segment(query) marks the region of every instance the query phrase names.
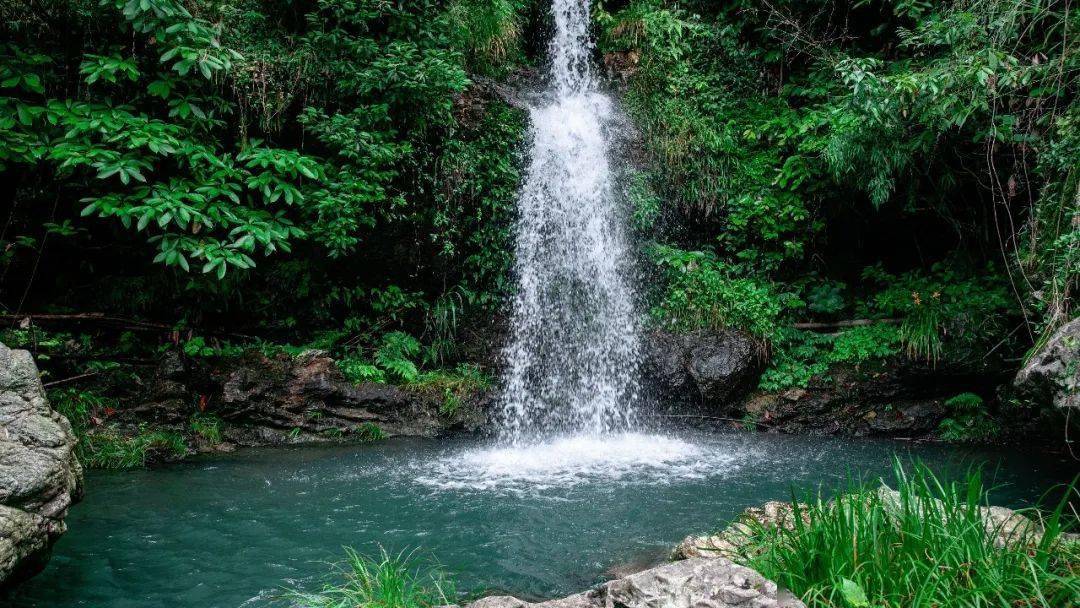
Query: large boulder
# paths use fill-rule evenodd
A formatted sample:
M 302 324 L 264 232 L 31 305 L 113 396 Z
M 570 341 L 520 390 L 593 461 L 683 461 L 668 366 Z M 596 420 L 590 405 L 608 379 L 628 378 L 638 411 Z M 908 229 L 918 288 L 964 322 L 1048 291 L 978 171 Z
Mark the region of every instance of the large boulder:
M 700 330 L 684 333 L 675 333 L 662 330 L 655 330 L 648 335 L 646 343 L 645 383 L 657 393 L 662 403 L 675 405 L 692 406 L 713 411 L 724 411 L 739 400 L 754 387 L 762 371 L 764 362 L 761 345 L 746 333 L 735 330 L 714 331 Z
M 1080 408 L 1080 317 L 1060 327 L 1045 345 L 1033 355 L 1018 373 L 1013 383 L 1020 393 L 1032 400 L 1051 403 L 1060 408 Z
M 52 545 L 66 530 L 64 519 L 70 506 L 81 497 L 82 471 L 74 452 L 77 441 L 68 420 L 50 408 L 35 364 L 29 352 L 11 349 L 0 343 L 0 587 L 9 586 L 37 573 L 47 562 Z
M 694 558 L 663 565 L 607 582 L 592 590 L 551 601 L 531 603 L 508 596 L 487 597 L 470 604 L 468 608 L 608 608 L 615 606 L 622 608 L 804 608 L 804 604 L 787 591 L 779 590 L 774 582 L 768 580 L 755 571 L 722 558 Z

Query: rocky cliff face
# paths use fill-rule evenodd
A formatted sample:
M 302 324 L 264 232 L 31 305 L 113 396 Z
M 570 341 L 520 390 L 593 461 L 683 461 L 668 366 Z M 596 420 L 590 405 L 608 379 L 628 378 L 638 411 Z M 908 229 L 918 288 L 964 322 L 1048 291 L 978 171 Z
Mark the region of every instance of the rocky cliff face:
M 216 415 L 229 425 L 227 440 L 242 445 L 262 445 L 301 441 L 315 441 L 345 438 L 374 424 L 384 436 L 434 436 L 451 429 L 476 430 L 485 420 L 479 401 L 483 395 L 473 396 L 449 413 L 442 406 L 444 395 L 412 391 L 396 386 L 368 383 L 355 385 L 347 379 L 332 359 L 318 350 L 295 356 L 266 356 L 255 351 L 229 360 L 210 362 L 183 358 L 176 353 L 168 354 L 130 404 L 117 414 L 118 420 L 134 423 L 145 421 L 182 428 L 193 413 L 202 411 Z
M 29 352 L 10 349 L 0 343 L 0 587 L 9 586 L 37 573 L 46 564 L 52 544 L 67 530 L 64 521 L 69 506 L 81 498 L 82 471 L 74 453 L 76 442 L 68 420 L 49 407 L 35 364 Z

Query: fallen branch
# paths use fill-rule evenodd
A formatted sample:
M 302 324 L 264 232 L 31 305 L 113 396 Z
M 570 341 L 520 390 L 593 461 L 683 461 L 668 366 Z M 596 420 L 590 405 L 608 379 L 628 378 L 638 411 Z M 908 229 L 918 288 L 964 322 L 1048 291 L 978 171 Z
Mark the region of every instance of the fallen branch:
M 880 324 L 898 324 L 902 322 L 902 319 L 854 319 L 832 322 L 814 322 L 794 323 L 793 328 L 801 330 L 810 330 L 814 331 L 823 330 L 831 330 Z
M 96 371 L 82 374 L 54 381 L 43 383 L 43 387 L 48 388 L 80 380 L 86 378 L 95 376 L 100 373 Z
M 174 327 L 166 324 L 130 319 L 108 315 L 101 313 L 81 313 L 59 314 L 46 313 L 42 314 L 21 314 L 17 315 L 7 314 L 0 314 L 0 320 L 19 323 L 24 321 L 35 322 L 88 322 L 117 325 L 130 329 L 173 331 Z
M 89 313 L 43 313 L 39 314 L 29 313 L 15 315 L 11 314 L 0 314 L 0 321 L 15 323 L 22 323 L 26 322 L 35 323 L 41 322 L 48 323 L 93 323 L 113 326 L 127 330 L 156 332 L 161 331 L 169 332 L 180 331 L 175 325 L 127 318 L 110 315 L 103 313 L 91 312 Z M 186 328 L 185 331 L 210 335 L 231 337 L 257 341 L 257 337 L 244 334 L 201 328 Z

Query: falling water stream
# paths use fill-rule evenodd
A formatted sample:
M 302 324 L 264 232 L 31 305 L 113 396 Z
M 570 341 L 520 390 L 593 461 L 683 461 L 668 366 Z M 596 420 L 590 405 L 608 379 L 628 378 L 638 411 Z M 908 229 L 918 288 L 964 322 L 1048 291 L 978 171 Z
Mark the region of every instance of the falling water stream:
M 516 228 L 516 272 L 519 288 L 513 304 L 512 340 L 506 351 L 508 365 L 502 402 L 501 438 L 517 447 L 554 434 L 605 436 L 633 428 L 639 353 L 638 321 L 632 284 L 632 264 L 610 142 L 618 126 L 611 99 L 596 89 L 590 59 L 589 0 L 552 0 L 554 32 L 549 48 L 550 86 L 542 102 L 531 109 L 531 160 L 519 200 L 519 218 Z
M 456 487 L 522 486 L 547 487 L 584 479 L 656 479 L 719 467 L 732 456 L 678 437 L 645 433 L 637 411 L 639 403 L 640 324 L 633 281 L 633 256 L 628 236 L 626 207 L 620 184 L 620 164 L 612 151 L 624 125 L 612 100 L 597 88 L 591 63 L 589 0 L 552 0 L 554 31 L 549 47 L 549 87 L 531 109 L 531 146 L 528 170 L 519 196 L 515 249 L 515 274 L 519 284 L 512 311 L 512 337 L 505 351 L 508 366 L 504 376 L 497 444 L 470 450 L 436 466 L 426 481 Z

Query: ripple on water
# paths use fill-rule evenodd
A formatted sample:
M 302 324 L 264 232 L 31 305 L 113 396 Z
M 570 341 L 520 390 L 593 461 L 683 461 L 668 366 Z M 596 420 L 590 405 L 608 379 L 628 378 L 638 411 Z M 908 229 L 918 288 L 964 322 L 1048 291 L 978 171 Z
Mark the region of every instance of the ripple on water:
M 445 453 L 438 460 L 413 463 L 415 481 L 438 490 L 460 490 L 530 492 L 556 487 L 563 488 L 585 483 L 610 482 L 622 485 L 668 483 L 672 481 L 724 476 L 738 469 L 747 456 L 746 450 L 736 450 L 722 443 L 696 443 L 671 435 L 631 433 L 606 436 L 565 436 L 540 443 L 521 446 L 492 445 Z

